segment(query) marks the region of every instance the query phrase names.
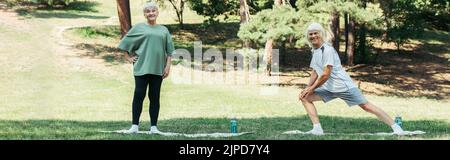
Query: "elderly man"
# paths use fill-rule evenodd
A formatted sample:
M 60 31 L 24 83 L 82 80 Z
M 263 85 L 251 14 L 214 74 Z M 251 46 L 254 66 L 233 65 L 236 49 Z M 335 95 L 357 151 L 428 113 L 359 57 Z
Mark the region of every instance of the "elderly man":
M 313 129 L 307 132 L 307 133 L 315 135 L 323 135 L 324 133 L 320 123 L 318 115 L 315 106 L 312 102 L 321 100 L 326 103 L 336 98 L 339 98 L 345 101 L 348 106 L 359 105 L 364 110 L 377 116 L 382 121 L 393 129 L 394 134 L 401 135 L 405 133 L 401 127 L 395 123 L 393 119 L 388 116 L 388 114 L 368 101 L 365 98 L 341 65 L 339 57 L 335 49 L 324 41 L 326 38 L 326 34 L 324 28 L 318 23 L 311 23 L 307 29 L 306 35 L 309 45 L 312 49 L 313 54 L 310 66 L 313 69 L 311 75 L 308 85 L 299 95 L 299 97 L 313 124 Z

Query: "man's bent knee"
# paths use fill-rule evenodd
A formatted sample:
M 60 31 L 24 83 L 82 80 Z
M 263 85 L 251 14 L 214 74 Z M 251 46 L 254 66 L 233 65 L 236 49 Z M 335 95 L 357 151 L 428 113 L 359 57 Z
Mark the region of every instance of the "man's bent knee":
M 318 95 L 312 94 L 309 95 L 300 99 L 303 103 L 313 103 L 314 101 L 318 101 L 315 99 L 318 99 L 317 96 Z
M 311 102 L 308 98 L 309 96 L 305 97 L 299 99 L 304 103 L 311 103 Z

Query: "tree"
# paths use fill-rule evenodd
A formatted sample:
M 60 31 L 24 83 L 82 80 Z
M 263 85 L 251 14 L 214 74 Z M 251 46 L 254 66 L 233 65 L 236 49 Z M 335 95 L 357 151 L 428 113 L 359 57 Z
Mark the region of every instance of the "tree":
M 418 36 L 423 32 L 425 23 L 424 19 L 421 15 L 421 10 L 415 4 L 413 0 L 398 0 L 394 1 L 386 0 L 380 0 L 381 7 L 383 10 L 383 14 L 384 18 L 385 28 L 384 40 L 388 42 L 394 42 L 397 47 L 397 51 L 399 52 L 401 46 L 409 41 L 409 38 L 412 38 Z
M 186 0 L 168 0 L 172 6 L 174 8 L 177 15 L 178 23 L 179 21 L 180 28 L 183 28 L 183 23 L 184 25 L 183 18 L 184 7 Z M 164 0 L 160 0 L 162 1 Z
M 265 52 L 264 50 L 266 61 L 267 61 L 267 65 L 266 69 L 268 77 L 269 76 L 271 76 L 271 72 L 273 56 L 273 45 L 274 41 L 273 38 L 275 37 L 269 37 L 266 42 L 265 47 Z M 275 0 L 275 6 L 278 6 L 285 5 L 285 1 L 283 0 Z M 272 27 L 277 27 L 277 25 L 275 25 Z M 270 32 L 271 28 L 269 28 L 269 32 Z
M 266 74 L 270 75 L 272 70 L 270 70 L 272 63 L 272 49 L 277 43 L 283 45 L 287 42 L 294 37 L 298 37 L 304 33 L 301 29 L 306 23 L 307 21 L 301 19 L 301 17 L 295 10 L 295 9 L 288 5 L 283 5 L 281 6 L 276 6 L 272 9 L 267 9 L 260 12 L 253 16 L 251 21 L 242 25 L 241 26 L 238 33 L 238 37 L 243 40 L 249 40 L 260 47 L 264 46 L 265 50 L 265 58 L 268 66 L 267 67 Z
M 363 7 L 360 7 L 362 3 L 358 1 L 351 1 L 338 0 L 334 1 L 316 0 L 307 0 L 303 1 L 297 1 L 297 6 L 305 9 L 300 9 L 315 15 L 323 19 L 328 19 L 325 24 L 330 24 L 329 28 L 333 35 L 327 40 L 332 43 L 336 50 L 339 51 L 339 17 L 344 15 L 344 19 L 350 18 L 348 23 L 345 23 L 346 29 L 346 46 L 345 51 L 347 55 L 347 60 L 348 65 L 353 65 L 356 40 L 356 33 L 354 33 L 356 26 L 364 26 L 361 27 L 364 31 L 366 26 L 376 28 L 380 26 L 379 21 L 381 17 L 378 13 L 381 13 L 381 9 L 374 7 L 367 8 Z M 365 46 L 365 32 L 360 32 L 360 40 Z M 360 52 L 365 54 L 365 47 L 363 46 L 358 48 L 364 50 Z
M 349 20 L 348 24 L 346 24 L 348 28 L 348 35 L 345 37 L 349 38 L 347 40 L 348 43 L 346 45 L 347 64 L 350 66 L 353 66 L 354 64 L 354 58 L 355 38 L 355 24 L 354 17 L 350 16 L 349 15 Z
M 127 33 L 132 26 L 131 23 L 130 7 L 130 3 L 129 0 L 116 0 L 117 4 L 118 15 L 120 23 L 121 33 L 121 38 Z
M 337 10 L 333 10 L 331 13 L 331 21 L 330 26 L 329 26 L 332 33 L 332 38 L 331 36 L 332 41 L 331 43 L 338 53 L 339 53 L 339 20 L 340 17 L 338 12 Z
M 266 9 L 270 9 L 272 8 L 274 4 L 274 0 L 248 0 L 248 4 L 250 13 L 255 14 L 258 12 L 259 12 Z
M 247 3 L 247 1 L 245 0 L 240 0 L 240 10 L 239 8 L 240 14 L 240 22 L 241 24 L 245 24 L 245 23 L 249 22 L 250 18 L 249 9 Z M 244 44 L 242 45 L 246 48 L 250 48 L 251 47 L 250 45 L 250 41 L 248 40 L 244 40 L 243 42 Z
M 225 19 L 229 18 L 226 14 L 227 13 L 234 11 L 239 7 L 239 3 L 235 0 L 189 0 L 190 4 L 190 8 L 198 13 L 198 14 L 209 17 L 207 21 L 209 23 L 214 23 L 219 21 L 220 20 L 216 19 L 219 15 L 221 15 L 225 14 L 225 15 Z
M 240 16 L 240 23 L 242 24 L 248 22 L 250 18 L 249 10 L 246 0 L 240 0 L 240 10 L 239 8 Z

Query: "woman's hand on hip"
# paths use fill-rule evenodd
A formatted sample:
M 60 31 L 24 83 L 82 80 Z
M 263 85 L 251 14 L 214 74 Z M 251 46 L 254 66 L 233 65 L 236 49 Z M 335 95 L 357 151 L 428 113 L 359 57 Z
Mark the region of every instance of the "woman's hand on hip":
M 137 55 L 133 55 L 135 56 L 131 56 L 128 58 L 127 59 L 129 62 L 134 63 L 137 61 L 138 57 Z

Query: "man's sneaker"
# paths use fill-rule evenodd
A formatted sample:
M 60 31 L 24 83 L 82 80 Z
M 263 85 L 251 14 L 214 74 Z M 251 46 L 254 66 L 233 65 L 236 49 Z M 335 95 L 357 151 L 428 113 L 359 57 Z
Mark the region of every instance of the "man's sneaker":
M 324 135 L 324 132 L 323 131 L 311 130 L 304 133 L 306 134 L 319 135 Z
M 402 136 L 409 135 L 408 132 L 404 131 L 396 131 L 398 132 L 393 132 L 394 135 Z
M 132 125 L 130 129 L 126 130 L 124 133 L 130 134 L 133 133 L 137 133 L 139 131 L 138 127 L 139 129 L 138 125 Z

